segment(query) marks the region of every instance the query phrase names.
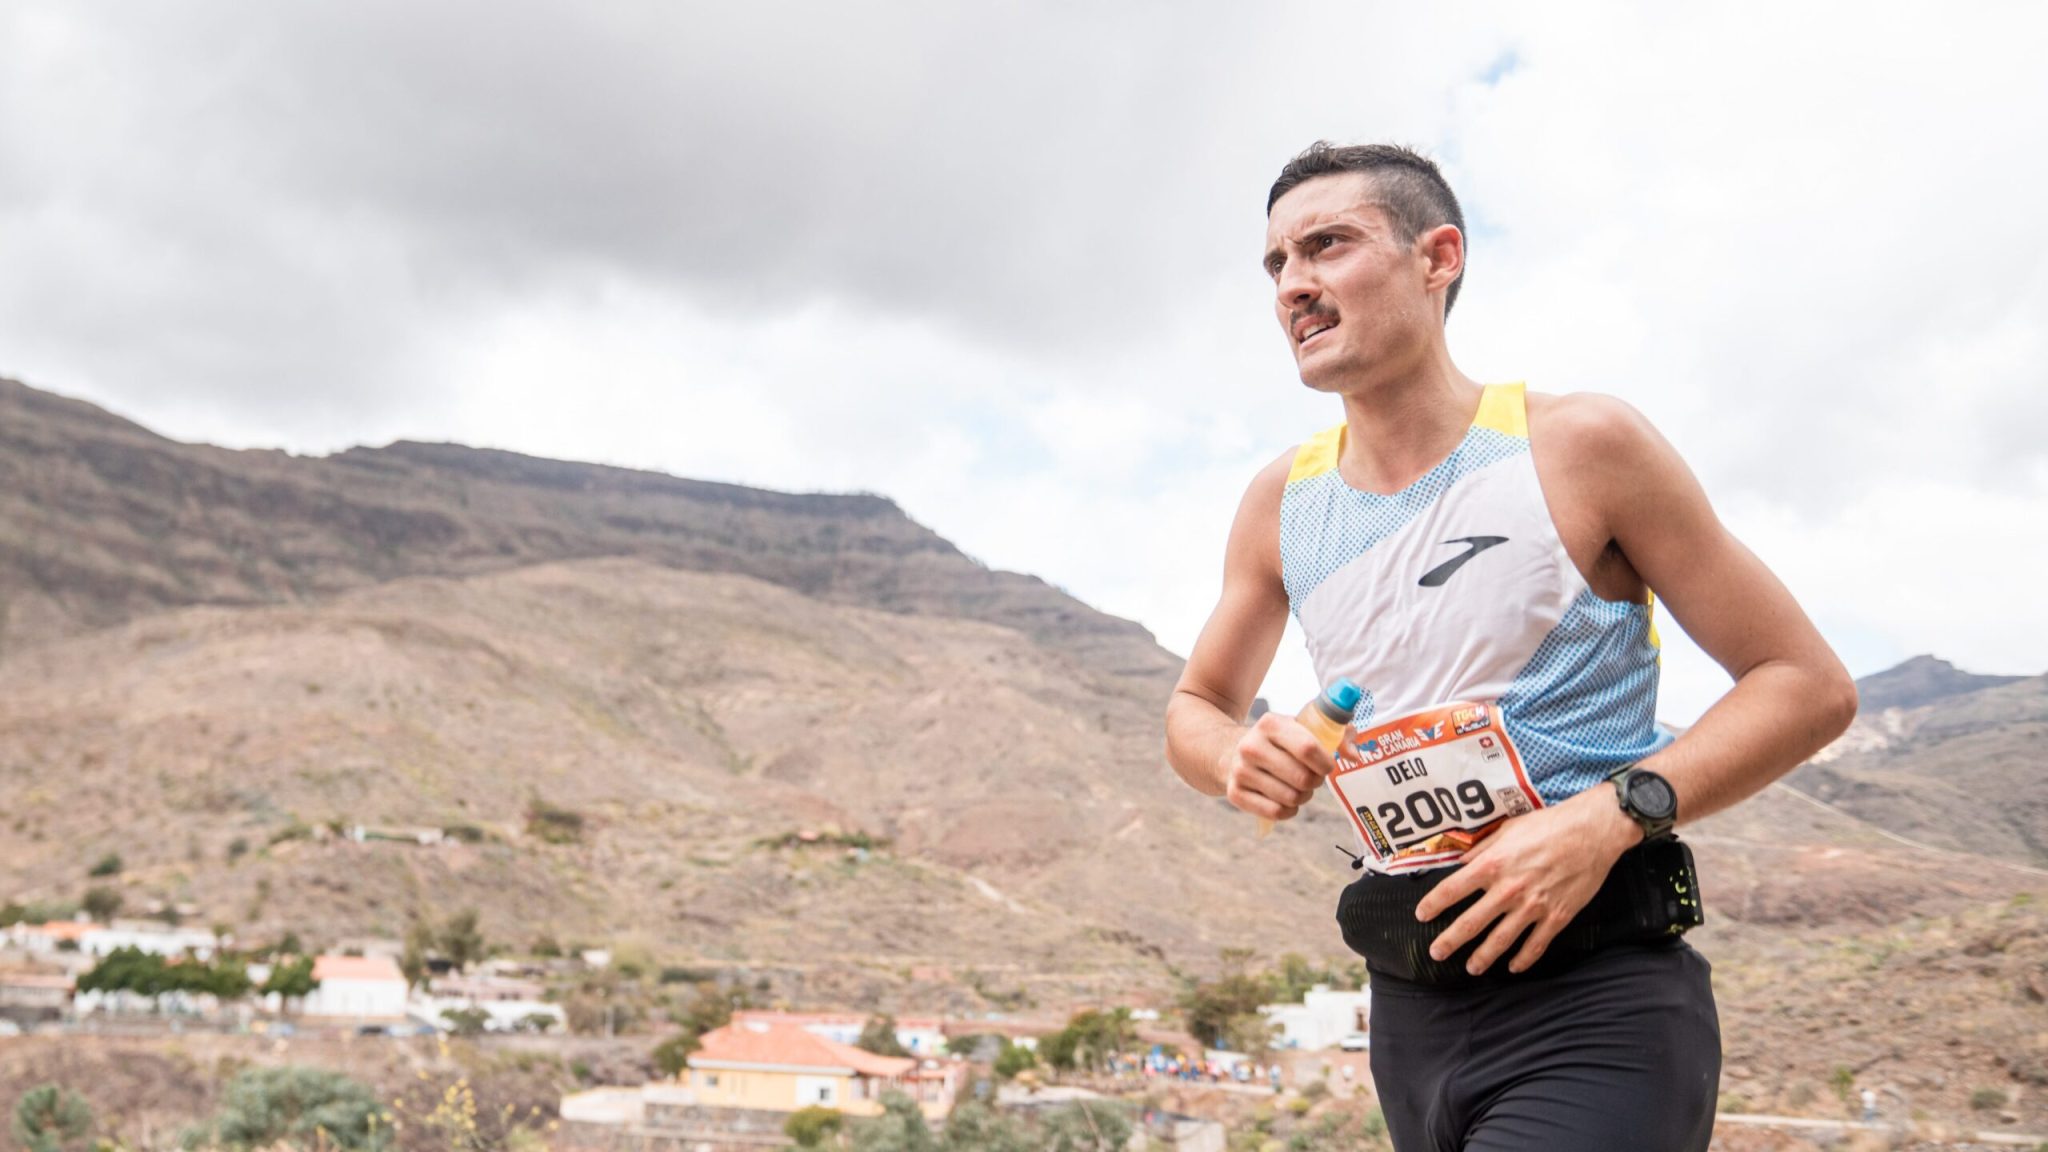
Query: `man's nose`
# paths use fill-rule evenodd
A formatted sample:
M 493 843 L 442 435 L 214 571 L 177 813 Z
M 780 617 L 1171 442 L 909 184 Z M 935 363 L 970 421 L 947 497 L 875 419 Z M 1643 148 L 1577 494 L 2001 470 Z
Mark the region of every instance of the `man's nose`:
M 1320 288 L 1308 261 L 1290 260 L 1284 264 L 1276 282 L 1276 290 L 1279 301 L 1285 306 L 1294 307 L 1314 301 L 1319 296 Z

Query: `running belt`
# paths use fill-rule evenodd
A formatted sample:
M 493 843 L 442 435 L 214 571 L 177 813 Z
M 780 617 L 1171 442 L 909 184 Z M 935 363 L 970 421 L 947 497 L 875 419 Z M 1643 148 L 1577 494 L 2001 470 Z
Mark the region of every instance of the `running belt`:
M 1649 604 L 1604 601 L 1589 588 L 1558 538 L 1532 463 L 1523 385 L 1487 385 L 1472 426 L 1448 457 L 1408 487 L 1390 496 L 1353 490 L 1337 471 L 1347 429 L 1341 423 L 1299 446 L 1282 499 L 1280 537 L 1283 577 L 1291 611 L 1304 631 L 1319 683 L 1347 676 L 1365 690 L 1353 724 L 1358 732 L 1453 701 L 1491 703 L 1543 804 L 1553 804 L 1605 781 L 1612 769 L 1647 757 L 1670 741 L 1655 725 L 1660 648 Z

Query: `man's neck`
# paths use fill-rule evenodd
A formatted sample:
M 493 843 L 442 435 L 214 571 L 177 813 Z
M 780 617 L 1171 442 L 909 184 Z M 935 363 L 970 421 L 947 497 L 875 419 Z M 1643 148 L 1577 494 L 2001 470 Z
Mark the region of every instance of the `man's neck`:
M 1371 492 L 1393 493 L 1406 487 L 1447 457 L 1464 436 L 1475 415 L 1481 388 L 1456 368 L 1440 344 L 1407 369 L 1343 393 L 1347 429 L 1345 447 L 1339 463 L 1340 473 L 1349 485 Z

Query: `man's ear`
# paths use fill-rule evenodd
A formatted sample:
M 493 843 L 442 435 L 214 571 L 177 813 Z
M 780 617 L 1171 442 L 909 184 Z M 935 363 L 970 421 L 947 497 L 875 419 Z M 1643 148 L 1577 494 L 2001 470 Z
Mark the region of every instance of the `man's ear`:
M 1419 252 L 1429 260 L 1430 266 L 1427 283 L 1430 292 L 1447 289 L 1462 274 L 1465 256 L 1463 235 L 1455 225 L 1445 224 L 1423 232 L 1417 239 Z

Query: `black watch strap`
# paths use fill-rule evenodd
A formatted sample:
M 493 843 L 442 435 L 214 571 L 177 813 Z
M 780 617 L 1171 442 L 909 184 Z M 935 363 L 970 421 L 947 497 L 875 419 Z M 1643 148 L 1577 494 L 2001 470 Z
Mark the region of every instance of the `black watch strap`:
M 1617 769 L 1610 775 L 1621 810 L 1638 824 L 1646 841 L 1669 835 L 1676 823 L 1676 793 L 1664 776 L 1630 763 Z

